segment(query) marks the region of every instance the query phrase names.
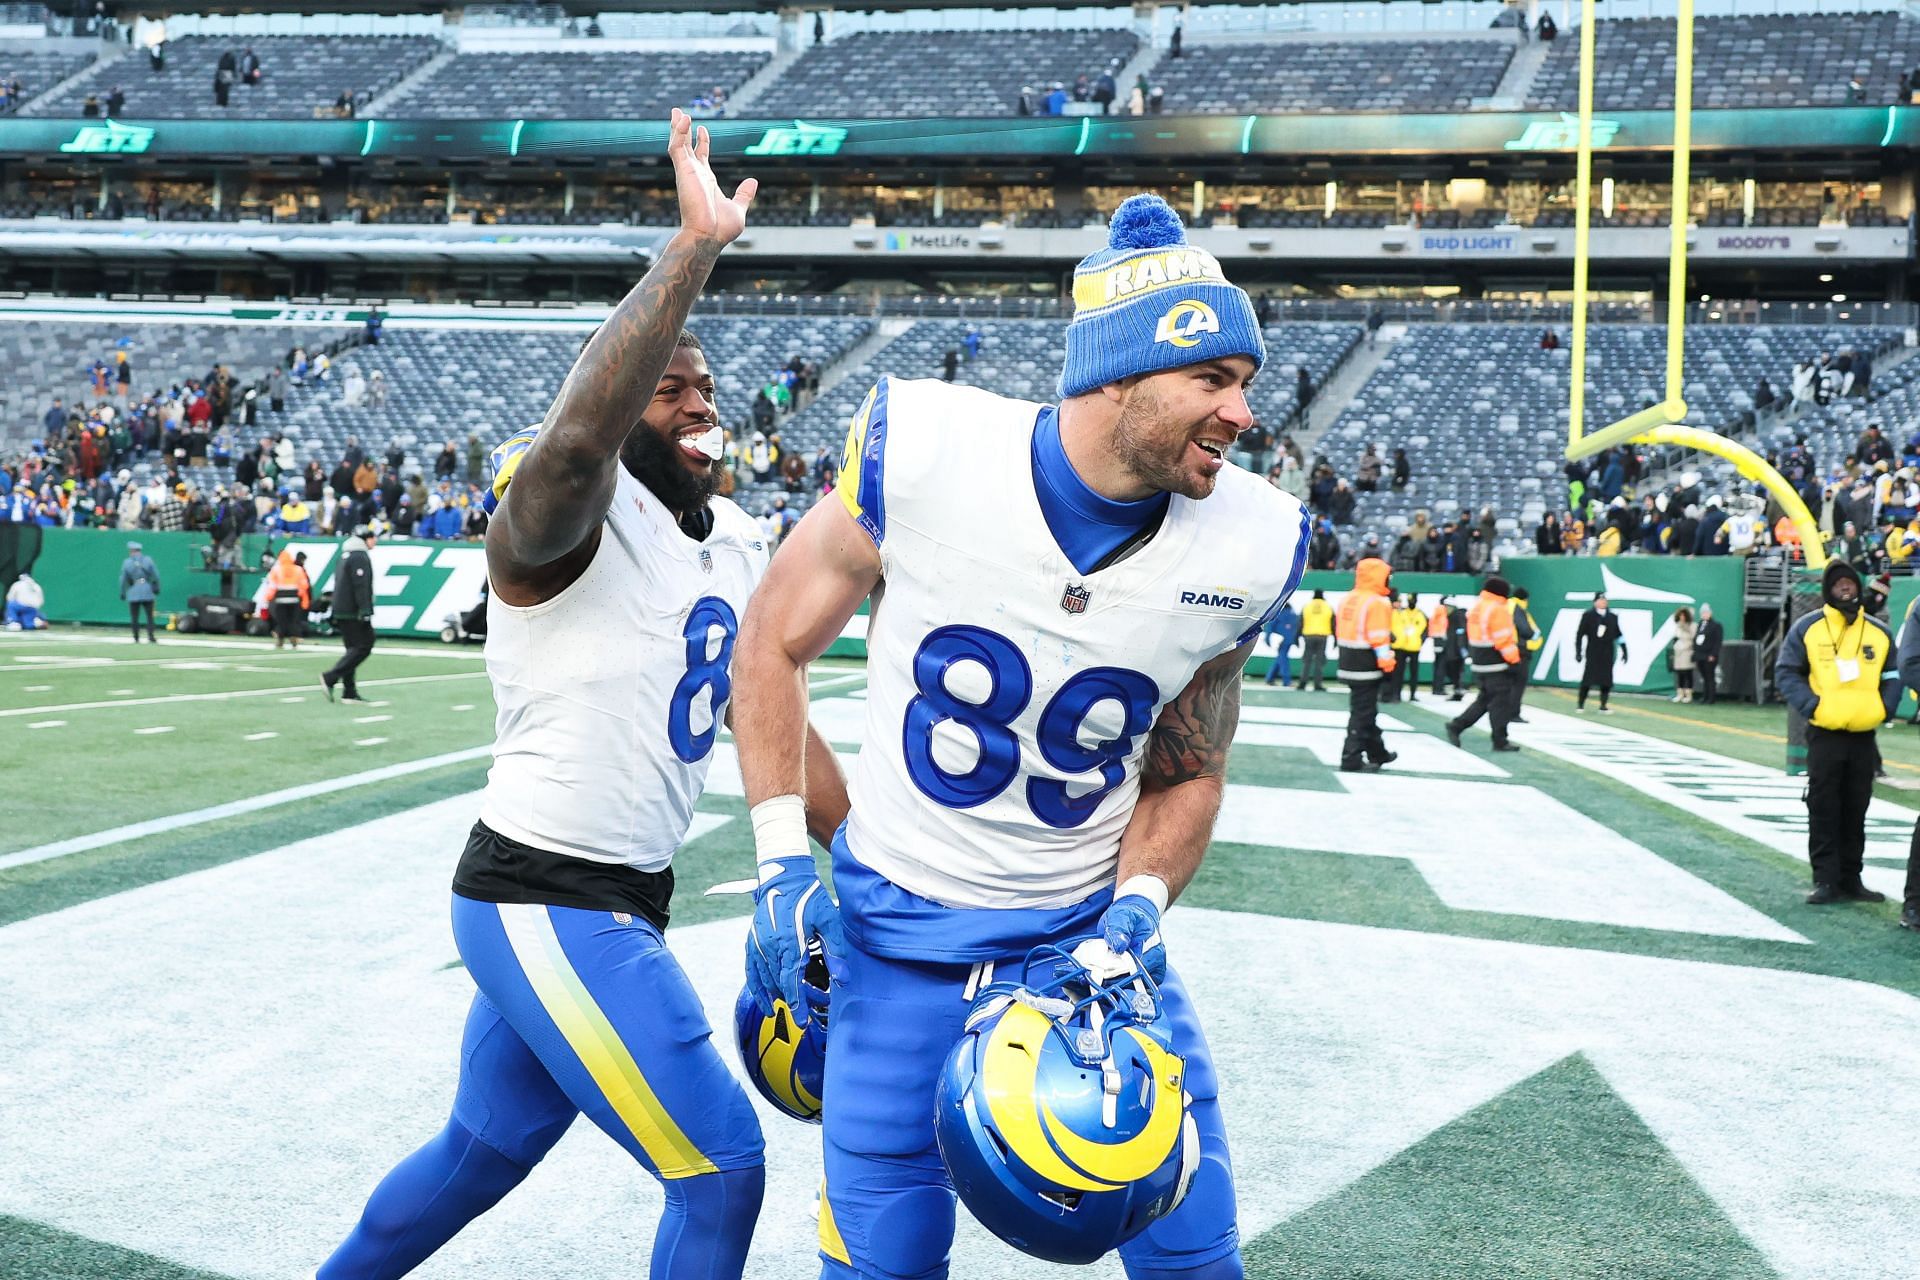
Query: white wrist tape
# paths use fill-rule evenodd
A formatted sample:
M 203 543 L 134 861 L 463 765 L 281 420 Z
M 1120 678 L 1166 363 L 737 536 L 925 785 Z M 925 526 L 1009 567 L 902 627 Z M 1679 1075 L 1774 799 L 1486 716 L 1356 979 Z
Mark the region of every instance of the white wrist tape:
M 1115 900 L 1132 895 L 1144 897 L 1154 904 L 1156 911 L 1164 914 L 1169 902 L 1170 892 L 1168 885 L 1159 877 L 1149 874 L 1135 874 L 1119 885 L 1115 892 Z
M 777 865 L 769 867 L 774 860 L 797 857 L 812 859 L 805 819 L 805 806 L 801 795 L 788 794 L 767 799 L 752 807 L 750 817 L 753 826 L 757 860 L 761 869 L 760 878 L 763 883 L 781 870 Z

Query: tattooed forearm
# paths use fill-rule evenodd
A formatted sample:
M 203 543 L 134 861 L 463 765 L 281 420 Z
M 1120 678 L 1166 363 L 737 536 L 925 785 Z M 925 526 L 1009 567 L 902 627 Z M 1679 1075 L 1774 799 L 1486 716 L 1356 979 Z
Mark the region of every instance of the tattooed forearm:
M 578 548 L 605 516 L 612 497 L 619 452 L 634 424 L 639 420 L 673 354 L 678 337 L 721 251 L 718 244 L 682 233 L 670 241 L 652 268 L 594 335 L 571 370 L 546 417 L 542 431 L 513 476 L 512 501 L 501 505 L 513 562 L 528 566 L 544 565 Z
M 1143 766 L 1143 781 L 1150 786 L 1168 787 L 1206 776 L 1218 776 L 1224 773 L 1228 751 L 1237 727 L 1241 698 L 1241 674 L 1248 654 L 1243 650 L 1236 650 L 1204 665 L 1184 690 L 1164 708 L 1150 734 Z

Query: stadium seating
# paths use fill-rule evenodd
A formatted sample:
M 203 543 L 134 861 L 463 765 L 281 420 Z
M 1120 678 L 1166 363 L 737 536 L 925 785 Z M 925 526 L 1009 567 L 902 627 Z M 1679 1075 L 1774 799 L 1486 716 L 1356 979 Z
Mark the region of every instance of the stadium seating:
M 270 366 L 283 361 L 291 345 L 331 345 L 348 339 L 356 330 L 344 326 L 280 327 L 197 324 L 128 324 L 105 321 L 89 322 L 10 320 L 0 328 L 0 367 L 10 375 L 0 382 L 0 442 L 20 442 L 40 435 L 42 417 L 56 395 L 70 405 L 92 401 L 87 371 L 96 359 L 111 364 L 122 340 L 134 369 L 133 394 L 140 397 L 189 379 L 203 379 L 216 364 L 225 364 L 243 385 L 263 376 Z
M 1405 493 L 1360 493 L 1352 533 L 1379 532 L 1387 544 L 1416 508 L 1429 508 L 1437 518 L 1492 505 L 1515 551 L 1547 509 L 1563 509 L 1566 489 L 1562 473 L 1569 366 L 1568 349 L 1541 350 L 1539 324 L 1413 324 L 1318 443 L 1338 472 L 1349 475 L 1366 442 L 1389 460 L 1395 447 L 1406 448 L 1415 480 Z M 1793 363 L 1848 344 L 1876 349 L 1898 342 L 1898 331 L 1889 328 L 1784 326 L 1700 326 L 1690 329 L 1684 374 L 1690 424 L 1723 430 L 1752 408 L 1751 394 L 1763 374 L 1780 394 L 1790 385 Z M 1662 326 L 1607 324 L 1590 326 L 1588 429 L 1596 429 L 1658 401 L 1666 333 Z
M 805 409 L 779 426 L 782 449 L 798 449 L 810 457 L 823 444 L 837 456 L 850 420 L 868 390 L 883 373 L 905 378 L 939 378 L 947 350 L 964 351 L 963 341 L 970 326 L 982 333 L 980 356 L 960 364 L 955 381 L 1038 402 L 1057 401 L 1056 386 L 1065 355 L 1065 327 L 1058 319 L 1042 320 L 920 321 L 898 336 Z M 1301 322 L 1267 326 L 1268 360 L 1248 399 L 1263 422 L 1283 426 L 1293 412 L 1296 383 L 1294 368 L 1303 362 L 1317 387 L 1351 351 L 1363 334 L 1358 324 Z M 755 488 L 748 477 L 738 498 L 755 513 L 781 489 L 778 485 Z M 797 510 L 808 504 L 809 495 L 788 498 Z
M 305 119 L 332 105 L 340 93 L 351 90 L 364 98 L 381 93 L 430 60 L 444 46 L 428 37 L 283 36 L 245 37 L 194 36 L 167 42 L 165 72 L 152 72 L 145 52 L 137 51 L 100 63 L 87 78 L 56 98 L 42 98 L 23 107 L 21 115 L 77 117 L 89 92 L 103 100 L 116 84 L 127 96 L 122 115 L 129 119 Z M 229 50 L 237 55 L 250 46 L 261 60 L 263 77 L 258 85 L 234 84 L 227 108 L 215 105 L 213 87 L 218 60 Z
M 1163 56 L 1150 75 L 1150 82 L 1165 89 L 1166 111 L 1188 113 L 1391 111 L 1462 111 L 1495 92 L 1514 53 L 1512 40 L 1497 36 L 1473 41 L 1299 41 L 1186 45 L 1182 57 Z
M 0 81 L 20 80 L 25 100 L 30 101 L 81 69 L 91 60 L 92 56 L 16 47 L 0 49 Z
M 377 347 L 359 349 L 336 361 L 333 386 L 310 385 L 295 392 L 284 416 L 261 422 L 291 436 L 302 464 L 311 456 L 330 464 L 339 457 L 349 433 L 374 450 L 396 439 L 421 466 L 446 438 L 461 443 L 474 433 L 489 447 L 512 431 L 541 420 L 586 338 L 583 333 L 455 329 L 428 331 L 388 328 Z M 871 327 L 869 320 L 834 317 L 696 316 L 689 326 L 702 337 L 717 386 L 717 399 L 723 422 L 737 431 L 755 393 L 796 353 L 826 365 L 863 338 Z M 368 376 L 381 370 L 389 387 L 385 407 L 346 406 L 337 383 L 351 364 Z
M 1920 24 L 1892 12 L 1819 14 L 1745 15 L 1699 20 L 1695 28 L 1694 108 L 1699 109 L 1889 104 L 1896 100 L 1899 78 L 1920 60 Z M 1596 53 L 1595 103 L 1599 108 L 1665 110 L 1673 106 L 1675 23 L 1664 18 L 1601 22 Z M 1529 109 L 1573 111 L 1578 105 L 1580 31 L 1570 32 L 1554 43 L 1528 94 Z M 1850 89 L 1850 80 L 1861 84 L 1857 99 Z
M 1080 75 L 1096 76 L 1117 59 L 1124 63 L 1135 55 L 1139 40 L 1130 32 L 1117 30 L 939 31 L 857 33 L 808 50 L 754 103 L 754 114 L 769 117 L 817 115 L 830 117 L 1011 116 L 1021 85 L 1071 84 Z
M 567 51 L 461 54 L 406 90 L 382 112 L 393 119 L 480 119 L 503 118 L 550 119 L 653 119 L 717 86 L 734 91 L 768 61 L 766 54 L 746 52 L 647 53 L 619 52 Z

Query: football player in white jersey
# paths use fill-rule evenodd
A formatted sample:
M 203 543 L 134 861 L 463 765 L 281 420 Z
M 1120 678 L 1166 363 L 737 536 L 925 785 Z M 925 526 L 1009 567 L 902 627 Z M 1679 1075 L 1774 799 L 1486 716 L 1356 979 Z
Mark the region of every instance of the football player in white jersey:
M 715 492 L 721 436 L 704 350 L 682 327 L 720 251 L 742 231 L 755 183 L 723 196 L 707 163 L 708 136 L 676 110 L 669 135 L 682 223 L 645 277 L 587 343 L 541 427 L 504 445 L 486 547 L 491 593 L 486 657 L 497 704 L 495 762 L 453 886 L 454 940 L 478 990 L 466 1022 L 457 1095 L 446 1128 L 384 1177 L 348 1238 L 318 1270 L 319 1280 L 370 1280 L 403 1276 L 521 1181 L 582 1111 L 663 1184 L 666 1203 L 653 1249 L 650 1280 L 717 1280 L 740 1277 L 764 1188 L 762 1139 L 752 1105 L 714 1047 L 699 999 L 664 943 L 675 851 L 688 829 L 730 694 L 730 662 L 738 620 L 767 565 L 766 542 L 750 517 Z M 844 816 L 847 800 L 830 752 L 816 738 L 807 808 L 823 841 Z
M 956 1200 L 934 1141 L 935 1081 L 978 987 L 996 967 L 1017 979 L 1029 948 L 1096 935 L 1163 978 L 1164 1016 L 1184 1057 L 1203 1156 L 1186 1201 L 1119 1250 L 1131 1277 L 1230 1280 L 1241 1276 L 1231 1172 L 1214 1074 L 1195 1012 L 1159 941 L 1159 915 L 1198 870 L 1224 790 L 1226 754 L 1237 723 L 1242 669 L 1262 628 L 1300 581 L 1309 533 L 1298 501 L 1225 461 L 1237 434 L 1252 422 L 1245 390 L 1265 357 L 1254 309 L 1157 197 L 1135 196 L 1115 214 L 1107 247 L 1080 263 L 1057 408 L 938 382 L 881 379 L 853 420 L 836 499 L 820 502 L 793 531 L 748 611 L 737 650 L 736 734 L 755 830 L 764 914 L 791 916 L 792 929 L 756 931 L 757 965 L 793 1000 L 809 935 L 836 951 L 824 1100 L 825 1185 L 819 1217 L 822 1276 L 925 1280 L 946 1276 Z M 808 846 L 805 669 L 870 595 L 867 733 L 852 776 L 852 812 L 832 845 L 837 908 L 819 887 Z

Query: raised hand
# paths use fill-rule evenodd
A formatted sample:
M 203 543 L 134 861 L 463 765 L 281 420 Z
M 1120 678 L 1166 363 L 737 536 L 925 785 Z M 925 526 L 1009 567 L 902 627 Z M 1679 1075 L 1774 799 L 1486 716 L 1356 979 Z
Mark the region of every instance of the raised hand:
M 721 247 L 735 240 L 745 229 L 747 212 L 757 191 L 757 178 L 744 179 L 731 197 L 722 194 L 709 162 L 710 138 L 705 126 L 696 127 L 688 114 L 675 108 L 670 117 L 669 155 L 674 167 L 682 230 L 702 240 Z

